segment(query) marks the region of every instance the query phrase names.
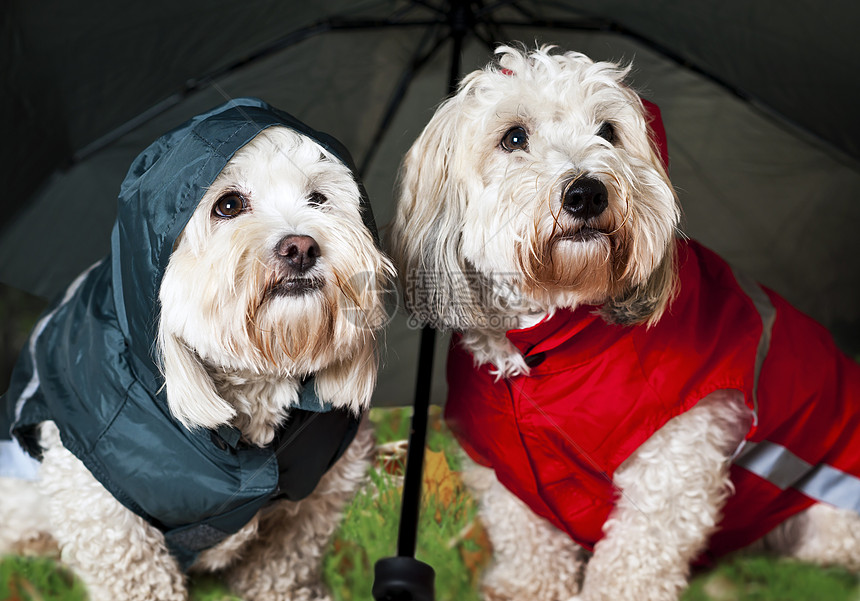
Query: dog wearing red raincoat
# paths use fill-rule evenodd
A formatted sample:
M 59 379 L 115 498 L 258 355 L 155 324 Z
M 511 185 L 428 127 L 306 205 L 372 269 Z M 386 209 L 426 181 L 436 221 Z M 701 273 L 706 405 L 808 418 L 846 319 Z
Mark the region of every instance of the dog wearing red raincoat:
M 485 598 L 545 601 L 673 601 L 684 591 L 691 564 L 755 543 L 803 560 L 860 568 L 860 367 L 837 349 L 826 330 L 771 291 L 744 277 L 707 248 L 678 236 L 679 206 L 667 172 L 665 137 L 657 108 L 642 100 L 623 82 L 629 68 L 547 48 L 530 52 L 502 46 L 494 63 L 465 77 L 455 96 L 442 104 L 405 159 L 392 241 L 410 311 L 419 321 L 455 331 L 449 355 L 446 418 L 467 453 L 486 469 L 471 474 L 496 556 L 483 581 Z

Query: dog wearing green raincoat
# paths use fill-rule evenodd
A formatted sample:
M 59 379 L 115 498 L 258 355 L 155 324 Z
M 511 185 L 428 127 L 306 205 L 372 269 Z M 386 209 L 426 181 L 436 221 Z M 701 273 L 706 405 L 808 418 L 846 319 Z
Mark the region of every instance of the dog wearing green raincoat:
M 380 249 L 371 209 L 347 151 L 334 139 L 255 99 L 237 99 L 191 120 L 154 142 L 136 158 L 121 188 L 109 255 L 77 278 L 40 319 L 17 363 L 9 389 L 0 402 L 0 553 L 52 535 L 66 561 L 83 579 L 93 600 L 185 601 L 187 571 L 221 571 L 233 590 L 247 600 L 328 599 L 320 580 L 322 556 L 343 508 L 364 480 L 373 440 L 361 417 L 369 405 L 377 371 L 376 334 L 386 321 L 384 294 L 394 270 Z M 30 467 L 32 479 L 20 479 Z

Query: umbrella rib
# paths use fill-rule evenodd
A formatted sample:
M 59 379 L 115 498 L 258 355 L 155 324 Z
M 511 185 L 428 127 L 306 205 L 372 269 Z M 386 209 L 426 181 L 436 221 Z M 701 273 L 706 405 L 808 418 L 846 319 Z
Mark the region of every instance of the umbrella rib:
M 517 21 L 511 20 L 495 21 L 500 26 L 523 27 L 532 27 L 546 29 L 567 29 L 585 31 L 610 31 L 620 33 L 627 33 L 629 30 L 620 26 L 615 22 L 586 17 L 573 20 L 560 20 L 536 18 L 530 21 Z
M 477 26 L 472 30 L 473 35 L 487 47 L 490 52 L 494 52 L 497 44 L 492 40 L 499 40 L 500 38 L 494 34 L 488 29 L 489 36 L 487 36 L 478 31 Z
M 416 0 L 411 0 L 410 4 L 403 7 L 390 15 L 387 20 L 396 22 L 397 20 L 413 11 L 417 7 L 422 6 L 435 13 L 439 14 L 438 8 L 431 6 L 427 3 Z
M 364 20 L 352 21 L 338 17 L 332 17 L 296 30 L 277 40 L 268 46 L 242 58 L 231 64 L 212 71 L 198 78 L 191 78 L 182 89 L 169 95 L 145 111 L 137 115 L 76 151 L 72 158 L 72 164 L 78 163 L 88 158 L 171 108 L 193 93 L 207 88 L 216 80 L 250 64 L 266 58 L 289 47 L 321 34 L 329 32 L 366 30 L 386 28 L 432 27 L 444 22 L 440 19 L 407 21 L 396 22 L 387 20 Z
M 511 5 L 515 10 L 521 14 L 527 19 L 531 20 L 535 20 L 536 18 L 533 12 L 526 9 L 520 5 L 520 3 L 515 1 Z
M 497 22 L 498 26 L 517 27 L 533 27 L 547 29 L 559 29 L 585 31 L 599 31 L 617 34 L 632 39 L 667 59 L 715 84 L 746 103 L 755 104 L 775 115 L 780 114 L 770 109 L 768 104 L 754 97 L 746 91 L 732 84 L 715 74 L 695 64 L 669 48 L 642 34 L 615 21 L 584 16 L 572 20 L 564 19 L 540 19 L 515 1 L 510 5 L 525 17 L 529 22 L 509 21 Z M 545 5 L 561 9 L 567 12 L 577 14 L 572 8 L 554 0 L 546 0 Z M 783 120 L 796 128 L 809 132 L 809 130 L 782 116 Z
M 492 11 L 502 6 L 511 5 L 516 4 L 510 0 L 503 0 L 487 7 L 486 8 L 481 0 L 478 4 L 480 9 L 475 18 L 479 21 L 474 29 L 475 34 L 488 48 L 491 52 L 495 52 L 495 48 L 498 43 L 508 41 L 508 37 L 492 16 Z M 486 29 L 489 37 L 482 36 L 477 29 L 478 24 L 483 25 Z
M 479 10 L 474 14 L 476 18 L 481 19 L 487 18 L 484 15 L 489 15 L 494 11 L 505 6 L 513 6 L 514 8 L 518 8 L 516 0 L 499 0 L 488 6 L 484 6 L 483 0 L 478 2 Z
M 414 51 L 409 65 L 401 76 L 395 89 L 388 103 L 387 108 L 358 170 L 359 176 L 364 178 L 378 148 L 380 142 L 389 128 L 405 96 L 407 90 L 414 77 L 435 54 L 446 40 L 446 36 L 442 35 L 437 36 L 431 48 L 423 54 L 420 53 L 435 32 L 431 31 L 423 37 Z
M 252 54 L 245 58 L 221 69 L 215 71 L 204 77 L 203 80 L 215 79 L 237 69 L 313 37 L 327 32 L 350 31 L 393 28 L 425 27 L 438 25 L 441 21 L 437 19 L 431 20 L 393 21 L 386 19 L 351 20 L 335 16 L 328 19 L 322 20 L 292 32 L 274 42 L 265 48 Z
M 411 0 L 413 5 L 419 5 L 424 7 L 442 16 L 446 15 L 445 9 L 439 6 L 435 6 L 431 4 L 425 0 Z
M 324 25 L 328 27 L 323 31 L 335 31 L 346 30 L 350 31 L 366 29 L 401 28 L 433 26 L 445 22 L 441 19 L 434 19 L 402 21 L 393 21 L 386 19 L 367 19 L 363 20 L 343 19 L 339 17 L 334 17 L 320 22 L 314 25 Z
M 658 43 L 652 39 L 614 21 L 586 17 L 581 19 L 571 20 L 537 19 L 531 22 L 505 21 L 498 22 L 498 25 L 508 27 L 525 27 L 549 29 L 561 29 L 575 31 L 598 31 L 617 34 L 632 39 L 660 55 L 674 62 L 678 65 L 710 81 L 747 103 L 752 103 L 755 99 L 747 92 L 715 74 L 691 62 L 664 45 Z M 767 107 L 766 103 L 755 101 L 761 106 Z

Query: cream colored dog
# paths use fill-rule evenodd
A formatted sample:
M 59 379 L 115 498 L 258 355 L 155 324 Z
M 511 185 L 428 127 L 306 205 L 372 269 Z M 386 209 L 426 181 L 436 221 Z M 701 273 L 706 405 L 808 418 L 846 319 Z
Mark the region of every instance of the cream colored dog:
M 392 242 L 409 309 L 419 320 L 457 331 L 449 360 L 448 420 L 473 457 L 493 467 L 506 486 L 479 469 L 471 476 L 497 559 L 484 578 L 485 598 L 539 601 L 673 601 L 685 587 L 690 564 L 706 550 L 737 487 L 739 496 L 751 481 L 777 495 L 777 473 L 755 462 L 771 451 L 783 468 L 797 458 L 784 447 L 752 441 L 754 424 L 760 431 L 780 407 L 755 398 L 757 378 L 770 382 L 787 376 L 749 363 L 743 386 L 725 389 L 719 372 L 702 377 L 705 397 L 667 398 L 667 409 L 652 415 L 626 397 L 633 383 L 644 380 L 644 400 L 674 389 L 671 380 L 688 376 L 642 360 L 641 347 L 659 354 L 676 346 L 699 353 L 695 336 L 712 317 L 702 309 L 703 322 L 681 323 L 699 286 L 688 281 L 697 260 L 717 266 L 734 302 L 749 316 L 750 332 L 738 332 L 737 349 L 727 343 L 728 355 L 765 356 L 770 326 L 778 332 L 787 316 L 772 322 L 774 303 L 783 316 L 782 301 L 734 276 L 718 258 L 694 244 L 675 240 L 680 216 L 675 194 L 649 133 L 647 116 L 639 97 L 624 82 L 628 69 L 578 54 L 501 47 L 496 62 L 465 77 L 455 95 L 441 105 L 405 159 Z M 774 530 L 764 540 L 771 547 L 799 558 L 860 568 L 860 520 L 855 512 L 819 502 Z M 601 458 L 619 455 L 603 446 L 625 415 L 631 435 L 640 436 L 639 424 L 657 422 L 654 430 L 617 465 Z M 733 478 L 732 457 L 743 448 L 738 464 L 762 476 L 745 475 L 742 487 Z M 859 491 L 857 476 L 833 471 L 842 491 Z M 815 469 L 780 488 L 810 491 Z M 858 496 L 850 493 L 839 501 L 856 509 Z M 599 424 L 602 406 L 620 408 Z M 856 385 L 844 406 L 857 406 Z M 606 392 L 605 382 L 618 380 L 617 392 Z M 583 332 L 559 335 L 569 323 Z M 851 430 L 844 432 L 841 444 L 850 449 Z M 607 349 L 627 349 L 606 360 Z M 541 394 L 549 386 L 568 393 Z M 598 517 L 578 521 L 576 511 Z M 577 360 L 565 363 L 560 347 Z M 570 394 L 570 409 L 557 408 Z M 674 327 L 674 338 L 657 338 Z M 847 368 L 857 384 L 857 366 Z M 808 441 L 821 434 L 813 425 Z M 507 489 L 524 498 L 537 515 Z M 784 351 L 770 349 L 769 361 Z M 593 548 L 593 556 L 574 540 Z
M 292 442 L 275 438 L 300 405 L 301 382 L 312 373 L 317 402 L 356 416 L 368 408 L 377 375 L 376 334 L 385 321 L 382 293 L 394 272 L 361 215 L 368 210 L 351 169 L 316 140 L 287 127 L 269 127 L 239 149 L 202 196 L 175 244 L 158 291 L 156 354 L 163 372 L 169 410 L 177 421 L 205 443 L 218 442 L 207 453 L 255 452 L 279 441 L 279 451 Z M 42 462 L 37 483 L 2 480 L 0 549 L 16 550 L 47 534 L 59 541 L 63 559 L 83 578 L 93 601 L 180 601 L 187 598 L 183 573 L 160 528 L 135 513 L 111 494 L 62 440 L 52 420 L 41 425 Z M 222 572 L 234 591 L 247 600 L 328 600 L 321 579 L 321 558 L 346 503 L 363 482 L 372 448 L 371 431 L 363 425 L 352 443 L 308 496 L 297 502 L 274 495 L 240 530 L 199 553 L 190 570 Z M 64 309 L 88 284 L 87 273 L 72 285 L 56 312 Z M 32 336 L 31 349 L 38 347 L 43 329 L 55 316 L 48 314 Z M 235 428 L 238 440 L 221 437 Z M 18 411 L 32 390 L 23 390 Z M 259 470 L 274 470 L 277 466 L 268 461 Z M 154 461 L 146 453 L 134 461 Z M 98 365 L 83 368 L 98 374 Z M 178 490 L 164 491 L 168 500 Z M 218 533 L 209 526 L 201 534 Z M 239 116 L 237 130 L 246 126 Z M 164 233 L 153 226 L 154 237 Z

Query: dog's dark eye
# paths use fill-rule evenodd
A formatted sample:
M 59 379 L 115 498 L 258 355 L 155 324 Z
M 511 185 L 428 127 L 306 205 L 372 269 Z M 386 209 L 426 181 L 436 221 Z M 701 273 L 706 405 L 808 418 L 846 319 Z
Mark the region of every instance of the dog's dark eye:
M 520 126 L 516 126 L 507 131 L 502 138 L 500 144 L 503 149 L 508 152 L 513 152 L 517 150 L 522 150 L 524 151 L 528 149 L 528 134 L 524 128 Z
M 612 144 L 614 144 L 616 139 L 615 129 L 613 125 L 609 122 L 603 122 L 600 127 L 597 133 L 598 136 L 603 138 Z
M 311 205 L 316 206 L 322 205 L 328 200 L 326 195 L 317 191 L 313 191 L 309 196 L 308 201 Z
M 236 217 L 247 209 L 247 202 L 243 197 L 236 193 L 230 192 L 218 199 L 213 208 L 213 216 L 227 219 Z

